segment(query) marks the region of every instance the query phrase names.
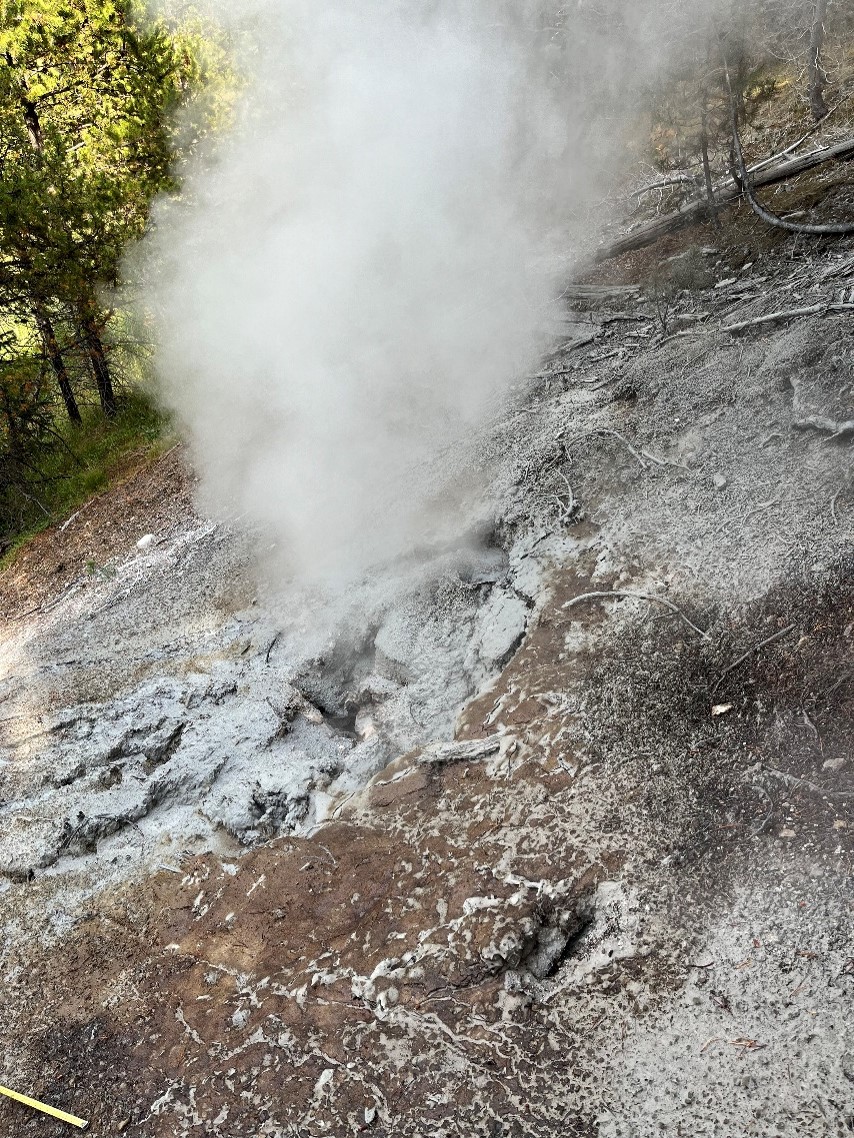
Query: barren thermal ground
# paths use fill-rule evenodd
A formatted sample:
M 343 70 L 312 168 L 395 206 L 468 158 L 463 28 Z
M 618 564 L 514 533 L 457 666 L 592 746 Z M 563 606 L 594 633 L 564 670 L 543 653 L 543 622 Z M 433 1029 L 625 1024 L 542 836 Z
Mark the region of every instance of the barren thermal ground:
M 3 1081 L 90 1120 L 93 1135 L 505 1136 L 846 1135 L 854 1129 L 853 934 L 854 508 L 850 442 L 854 383 L 848 314 L 823 309 L 854 289 L 854 259 L 839 244 L 793 259 L 786 244 L 749 263 L 706 248 L 707 286 L 678 296 L 664 336 L 648 292 L 632 283 L 632 260 L 567 291 L 565 336 L 468 445 L 436 460 L 479 488 L 469 532 L 420 556 L 382 592 L 352 590 L 322 645 L 305 647 L 306 610 L 256 582 L 257 534 L 201 517 L 192 504 L 193 475 L 182 447 L 138 471 L 32 542 L 0 578 L 0 871 Z M 0 1111 L 0 1134 L 60 1135 L 64 1125 L 10 1104 Z M 817 311 L 728 332 L 727 326 L 790 307 Z
M 854 2 L 827 0 L 1 0 L 0 5 L 0 1138 L 471 1138 L 854 1138 Z

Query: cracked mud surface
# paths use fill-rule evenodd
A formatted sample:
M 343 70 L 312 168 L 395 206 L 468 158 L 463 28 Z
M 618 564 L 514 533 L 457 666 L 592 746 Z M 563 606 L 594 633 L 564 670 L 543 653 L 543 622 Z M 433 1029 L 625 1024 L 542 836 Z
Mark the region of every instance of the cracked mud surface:
M 600 341 L 556 356 L 480 439 L 468 459 L 489 482 L 475 526 L 492 538 L 440 556 L 367 609 L 360 629 L 344 616 L 322 652 L 306 650 L 284 615 L 252 585 L 253 540 L 194 516 L 173 472 L 175 515 L 115 537 L 104 576 L 74 572 L 2 635 L 0 838 L 3 868 L 3 1080 L 87 1116 L 94 1134 L 483 1136 L 842 1135 L 854 1133 L 854 963 L 852 865 L 854 850 L 854 549 L 850 443 L 802 425 L 808 418 L 852 419 L 854 365 L 842 318 L 815 319 L 742 337 L 706 333 L 659 342 L 648 321 L 605 321 L 633 299 L 574 312 L 602 329 Z M 715 289 L 679 302 L 727 321 L 780 305 L 746 274 L 739 297 Z M 780 259 L 753 270 L 811 301 L 829 267 L 818 258 L 794 270 Z M 60 1132 L 8 1105 L 0 1111 L 0 1134 Z M 140 552 L 134 542 L 150 530 L 161 544 Z M 6 589 L 7 611 L 32 608 Z M 45 558 L 64 559 L 58 534 Z

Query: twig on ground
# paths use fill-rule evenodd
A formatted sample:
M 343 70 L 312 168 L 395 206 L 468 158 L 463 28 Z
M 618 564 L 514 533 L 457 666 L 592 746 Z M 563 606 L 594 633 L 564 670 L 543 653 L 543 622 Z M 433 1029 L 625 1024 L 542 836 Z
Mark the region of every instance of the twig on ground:
M 826 699 L 832 694 L 844 683 L 851 677 L 851 672 L 844 672 L 837 679 L 830 688 L 827 689 L 822 695 L 822 699 Z
M 619 377 L 616 375 L 611 375 L 599 380 L 594 381 L 587 384 L 590 391 L 597 391 L 611 383 L 612 383 Z
M 743 519 L 745 524 L 752 516 L 780 503 L 780 498 L 775 498 L 759 504 L 747 513 Z
M 823 283 L 837 275 L 847 274 L 851 271 L 854 271 L 854 256 L 849 256 L 828 267 L 821 275 L 820 280 Z
M 603 315 L 599 317 L 599 321 L 602 325 L 606 325 L 619 322 L 634 323 L 646 322 L 654 319 L 653 315 L 647 314 L 616 313 Z
M 613 350 L 591 358 L 591 361 L 597 364 L 616 357 L 620 355 L 621 349 L 615 349 Z
M 534 379 L 543 380 L 548 380 L 558 378 L 564 378 L 573 374 L 574 374 L 574 368 L 550 371 L 538 372 L 533 377 Z
M 641 452 L 642 455 L 658 466 L 667 467 L 674 467 L 693 473 L 687 465 L 668 459 L 661 458 L 654 455 L 644 448 Z
M 544 358 L 549 359 L 557 357 L 563 353 L 582 348 L 591 344 L 597 339 L 597 335 L 591 335 L 580 339 L 566 341 L 547 352 Z
M 751 831 L 751 837 L 756 837 L 763 833 L 773 817 L 774 809 L 774 804 L 769 793 L 761 784 L 752 781 L 749 785 L 764 795 L 769 804 L 769 808 L 767 813 L 758 826 L 754 826 Z
M 839 525 L 839 518 L 836 509 L 836 503 L 842 492 L 841 486 L 834 495 L 830 504 L 831 513 L 835 524 Z
M 790 625 L 766 638 L 746 651 L 723 670 L 718 679 L 713 690 L 717 690 L 716 689 L 727 675 L 754 654 L 766 647 L 790 634 L 794 629 L 796 625 Z
M 74 521 L 80 514 L 83 510 L 77 510 L 58 528 L 58 532 L 61 533 L 65 531 Z
M 804 778 L 787 773 L 776 768 L 772 768 L 758 763 L 757 767 L 783 782 L 792 789 L 805 788 L 825 798 L 844 799 L 854 797 L 854 791 L 832 791 L 816 783 Z
M 662 597 L 637 591 L 623 590 L 604 590 L 584 593 L 577 596 L 564 603 L 562 608 L 567 609 L 577 604 L 593 599 L 634 598 L 660 604 L 674 612 L 694 631 L 704 639 L 708 639 L 709 634 L 689 620 L 681 609 L 670 601 Z
M 570 519 L 576 507 L 576 500 L 571 486 L 567 478 L 562 471 L 558 471 L 559 476 L 564 482 L 566 486 L 568 495 L 568 501 L 565 508 L 564 519 Z
M 267 648 L 265 656 L 265 664 L 269 664 L 272 651 L 280 639 L 281 633 L 277 632 L 271 641 Z
M 596 285 L 572 283 L 566 287 L 561 295 L 563 299 L 591 301 L 637 296 L 641 291 L 639 285 Z
M 638 463 L 642 469 L 647 470 L 647 464 L 639 453 L 628 441 L 623 435 L 613 429 L 605 428 L 595 428 L 570 437 L 565 441 L 571 442 L 594 435 L 609 435 L 614 437 L 621 441 Z
M 437 743 L 426 746 L 418 757 L 417 762 L 423 766 L 443 766 L 462 761 L 475 761 L 486 758 L 498 752 L 501 746 L 501 738 L 497 736 L 491 736 L 486 739 L 439 744 Z
M 823 743 L 819 729 L 810 717 L 806 710 L 807 709 L 802 709 L 802 715 L 805 725 L 811 730 L 814 735 L 820 751 L 823 753 Z

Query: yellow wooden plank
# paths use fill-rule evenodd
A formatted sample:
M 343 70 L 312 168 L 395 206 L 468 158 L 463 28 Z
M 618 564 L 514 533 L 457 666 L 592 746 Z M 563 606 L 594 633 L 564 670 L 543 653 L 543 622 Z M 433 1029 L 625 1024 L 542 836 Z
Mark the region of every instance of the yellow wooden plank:
M 0 1085 L 0 1094 L 38 1111 L 56 1118 L 80 1129 L 84 1130 L 88 1128 L 89 1122 L 78 1117 Z

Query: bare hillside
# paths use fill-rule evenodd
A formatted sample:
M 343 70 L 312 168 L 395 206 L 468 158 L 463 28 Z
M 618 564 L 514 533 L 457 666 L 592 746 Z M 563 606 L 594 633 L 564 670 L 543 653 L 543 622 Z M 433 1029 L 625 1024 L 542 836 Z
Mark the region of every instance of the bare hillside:
M 93 1134 L 188 1135 L 635 1135 L 844 1135 L 854 1131 L 852 812 L 854 579 L 852 575 L 854 383 L 849 314 L 827 309 L 854 291 L 854 255 L 844 242 L 805 251 L 789 240 L 753 259 L 702 247 L 703 280 L 663 301 L 630 259 L 568 292 L 565 340 L 456 462 L 458 481 L 483 484 L 470 533 L 408 567 L 394 590 L 356 592 L 321 646 L 305 640 L 305 618 L 254 584 L 259 540 L 195 514 L 180 451 L 134 477 L 37 542 L 0 581 L 0 755 L 5 1071 L 1 1079 L 91 1119 Z M 0 1110 L 0 1134 L 60 1134 L 61 1127 L 10 1105 Z M 815 311 L 765 322 L 756 319 L 787 308 Z M 699 240 L 689 232 L 669 253 L 677 257 Z

